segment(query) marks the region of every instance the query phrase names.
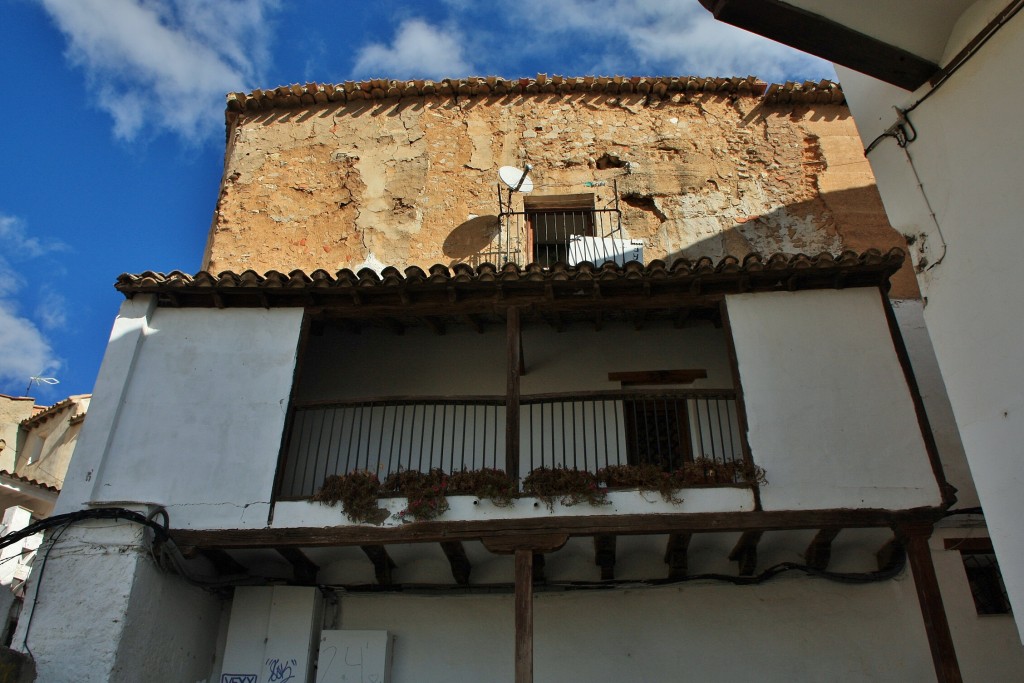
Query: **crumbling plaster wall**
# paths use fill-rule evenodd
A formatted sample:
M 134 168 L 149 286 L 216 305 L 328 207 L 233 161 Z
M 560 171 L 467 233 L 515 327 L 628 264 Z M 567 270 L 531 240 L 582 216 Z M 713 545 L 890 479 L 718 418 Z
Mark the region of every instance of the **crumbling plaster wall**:
M 501 97 L 434 97 L 328 105 L 241 115 L 231 123 L 224 178 L 203 267 L 212 271 L 327 269 L 454 263 L 441 249 L 447 235 L 470 216 L 498 213 L 497 171 L 500 166 L 533 164 L 534 194 L 596 193 L 598 208 L 613 202 L 613 181 L 617 183 L 626 237 L 645 241 L 645 259 L 785 252 L 819 253 L 905 246 L 901 237 L 889 226 L 848 109 L 837 105 L 766 106 L 754 97 L 677 94 L 663 100 L 634 95 L 578 94 Z M 893 294 L 898 297 L 917 296 L 912 272 L 897 275 Z M 521 194 L 512 205 L 521 209 Z

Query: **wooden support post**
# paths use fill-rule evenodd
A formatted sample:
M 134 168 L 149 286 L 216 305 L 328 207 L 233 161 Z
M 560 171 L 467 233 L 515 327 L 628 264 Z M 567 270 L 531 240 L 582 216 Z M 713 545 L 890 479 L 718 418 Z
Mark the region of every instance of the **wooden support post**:
M 307 557 L 300 549 L 293 547 L 279 547 L 274 549 L 293 566 L 293 577 L 296 582 L 305 585 L 312 585 L 316 583 L 316 578 L 320 567 Z
M 460 585 L 468 585 L 472 567 L 462 543 L 458 541 L 442 541 L 440 545 L 450 564 L 453 577 L 456 582 Z
M 616 558 L 616 536 L 612 535 L 594 536 L 595 564 L 601 568 L 601 580 L 614 580 L 614 573 Z
M 375 576 L 379 584 L 384 585 L 390 585 L 392 582 L 392 571 L 396 566 L 383 545 L 364 545 L 360 547 L 374 565 Z
M 506 472 L 514 481 L 519 482 L 520 392 L 521 340 L 520 329 L 520 310 L 513 307 L 507 310 L 507 383 L 506 406 Z
M 930 525 L 899 527 L 898 532 L 905 546 L 916 589 L 938 683 L 959 683 L 962 678 L 937 579 L 928 542 L 932 529 Z
M 823 570 L 827 569 L 830 560 L 831 552 L 831 544 L 838 534 L 840 530 L 836 528 L 834 529 L 821 529 L 815 536 L 809 545 L 805 553 L 805 560 L 806 564 L 814 569 Z
M 755 572 L 757 561 L 757 545 L 764 531 L 747 531 L 742 534 L 736 545 L 729 555 L 729 560 L 739 562 L 739 576 L 751 576 Z
M 678 534 L 670 534 L 668 541 L 664 558 L 664 562 L 669 566 L 668 579 L 681 579 L 686 577 L 688 570 L 688 563 L 687 558 L 688 548 L 692 535 L 688 533 L 680 533 Z
M 533 560 L 533 551 L 528 549 L 516 549 L 515 555 L 515 683 L 532 683 L 533 679 L 533 596 L 532 592 Z
M 217 548 L 203 548 L 198 552 L 204 557 L 210 561 L 218 575 L 222 576 L 227 575 L 234 575 L 247 574 L 247 569 L 225 551 Z

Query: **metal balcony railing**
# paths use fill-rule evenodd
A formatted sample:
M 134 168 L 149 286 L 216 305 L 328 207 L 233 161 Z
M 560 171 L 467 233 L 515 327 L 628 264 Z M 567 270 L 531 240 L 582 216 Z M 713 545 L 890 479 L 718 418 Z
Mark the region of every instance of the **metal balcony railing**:
M 295 404 L 283 454 L 278 499 L 304 499 L 310 497 L 328 476 L 369 469 L 382 479 L 399 470 L 427 471 L 435 467 L 450 472 L 491 468 L 506 470 L 505 396 L 395 398 Z M 634 391 L 626 390 L 522 396 L 520 403 L 519 478 L 540 467 L 562 467 L 595 472 L 610 465 L 653 464 L 668 472 L 702 457 L 721 464 L 742 463 L 742 448 L 734 392 L 714 390 Z

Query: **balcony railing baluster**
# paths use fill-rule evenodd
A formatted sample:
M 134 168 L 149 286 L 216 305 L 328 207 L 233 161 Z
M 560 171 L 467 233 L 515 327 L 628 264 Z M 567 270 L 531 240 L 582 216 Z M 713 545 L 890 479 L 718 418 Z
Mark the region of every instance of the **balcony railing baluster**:
M 279 499 L 302 499 L 310 497 L 329 475 L 369 469 L 383 479 L 395 471 L 440 468 L 446 471 L 505 468 L 504 396 L 475 397 L 405 397 L 296 404 L 293 408 L 291 436 L 285 452 Z M 595 471 L 610 465 L 653 465 L 665 470 L 675 470 L 699 458 L 725 465 L 742 462 L 742 443 L 735 414 L 735 398 L 732 390 L 678 390 L 650 391 L 618 390 L 522 396 L 520 430 L 521 478 L 537 467 L 562 467 Z

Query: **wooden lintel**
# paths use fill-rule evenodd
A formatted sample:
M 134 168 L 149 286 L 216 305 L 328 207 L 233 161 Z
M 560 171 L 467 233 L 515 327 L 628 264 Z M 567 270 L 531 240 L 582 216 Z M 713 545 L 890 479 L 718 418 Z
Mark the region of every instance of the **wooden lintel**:
M 465 314 L 461 316 L 463 320 L 473 328 L 478 334 L 482 334 L 485 330 L 483 322 L 480 316 L 475 314 Z
M 779 0 L 699 0 L 719 20 L 761 35 L 781 43 L 839 64 L 913 92 L 939 70 L 938 65 L 906 50 L 860 32 L 823 16 Z
M 930 528 L 926 533 L 898 528 L 897 530 L 906 548 L 907 556 L 911 569 L 933 661 L 938 683 L 959 683 L 962 678 L 933 562 L 929 544 Z
M 614 382 L 620 382 L 625 386 L 641 386 L 664 385 L 691 384 L 698 379 L 703 379 L 707 377 L 707 369 L 686 369 L 612 372 L 608 373 L 608 380 Z
M 443 321 L 438 318 L 431 316 L 424 316 L 422 319 L 427 326 L 437 335 L 443 335 L 447 332 Z
M 468 585 L 469 579 L 472 567 L 462 543 L 458 541 L 443 541 L 440 544 L 445 555 L 449 562 L 454 580 L 461 585 Z
M 807 565 L 814 569 L 823 571 L 827 569 L 831 556 L 831 545 L 841 529 L 835 528 L 830 529 L 822 529 L 818 531 L 805 552 L 805 561 Z
M 376 579 L 380 585 L 390 585 L 392 582 L 392 571 L 396 566 L 383 545 L 363 545 L 360 547 L 373 564 Z
M 612 535 L 601 535 L 594 537 L 595 564 L 601 568 L 601 580 L 614 580 L 614 573 L 616 558 L 616 536 Z
M 225 551 L 217 548 L 204 548 L 199 550 L 199 554 L 206 558 L 213 566 L 219 576 L 247 574 L 247 569 Z
M 170 529 L 170 535 L 179 546 L 195 546 L 199 548 L 258 548 L 292 546 L 313 547 L 385 544 L 428 543 L 452 540 L 490 540 L 500 544 L 502 539 L 519 540 L 549 534 L 562 536 L 587 537 L 604 534 L 629 535 L 767 530 L 819 529 L 829 527 L 854 528 L 888 528 L 907 522 L 940 520 L 945 512 L 941 507 L 896 511 L 875 509 L 855 510 L 764 511 L 617 515 L 544 516 L 521 519 L 426 521 L 392 527 L 378 527 L 362 525 L 342 525 L 330 527 L 263 528 L 206 530 L 194 529 Z
M 293 575 L 296 582 L 305 585 L 312 585 L 316 583 L 317 575 L 320 569 L 318 565 L 311 560 L 298 548 L 294 547 L 284 546 L 275 549 L 282 557 L 290 563 L 293 569 Z
M 668 575 L 668 579 L 684 579 L 688 572 L 688 548 L 693 534 L 687 533 L 677 533 L 669 535 L 664 558 L 664 562 L 668 565 L 669 570 Z
M 562 533 L 549 533 L 547 534 L 534 534 L 518 536 L 494 536 L 482 538 L 481 541 L 487 550 L 496 554 L 512 554 L 518 550 L 527 549 L 539 553 L 547 553 L 560 549 L 568 541 L 568 534 Z
M 533 552 L 527 549 L 516 549 L 515 555 L 515 683 L 532 683 L 533 675 Z
M 751 576 L 756 569 L 757 561 L 757 546 L 763 534 L 763 531 L 747 531 L 742 534 L 736 545 L 730 553 L 729 560 L 738 562 L 740 576 Z

